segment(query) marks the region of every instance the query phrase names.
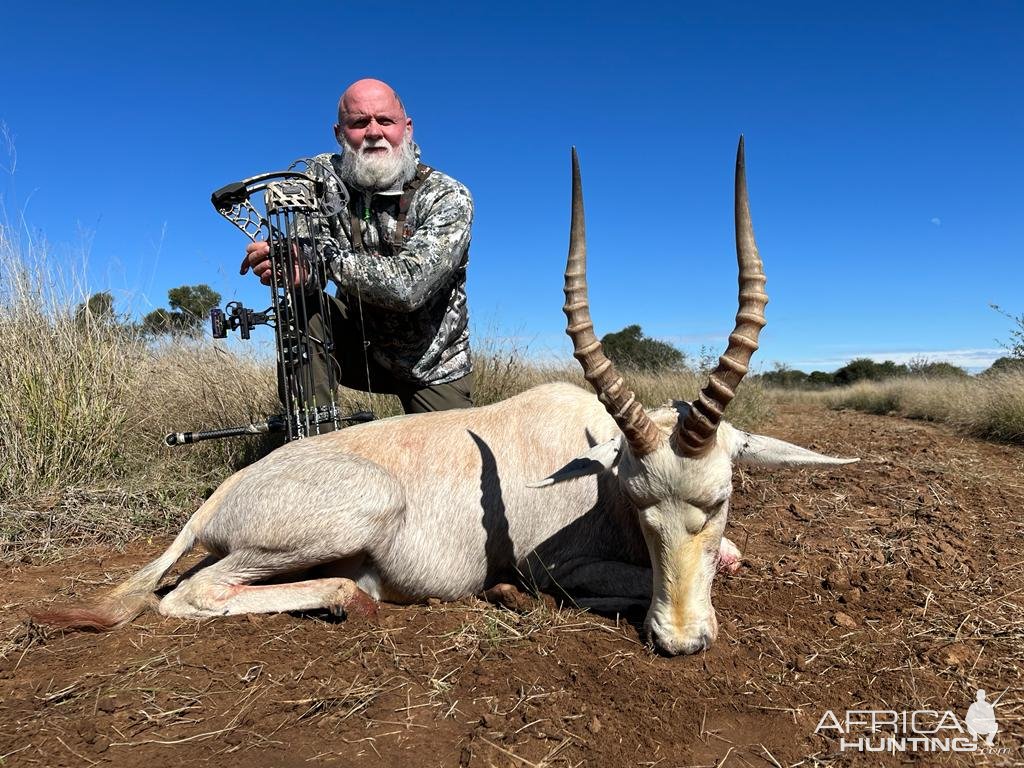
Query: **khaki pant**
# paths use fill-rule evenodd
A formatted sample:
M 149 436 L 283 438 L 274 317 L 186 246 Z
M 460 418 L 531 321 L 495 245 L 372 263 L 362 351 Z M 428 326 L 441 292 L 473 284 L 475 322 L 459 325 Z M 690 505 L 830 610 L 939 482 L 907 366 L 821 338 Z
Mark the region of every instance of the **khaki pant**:
M 405 413 L 419 413 L 472 407 L 473 373 L 451 382 L 428 386 L 420 386 L 399 381 L 365 355 L 359 325 L 350 316 L 350 311 L 343 301 L 322 293 L 322 305 L 317 297 L 306 297 L 306 313 L 308 333 L 314 339 L 323 339 L 325 321 L 331 324 L 335 349 L 333 355 L 327 355 L 320 344 L 310 344 L 311 359 L 300 364 L 296 373 L 297 384 L 292 391 L 312 392 L 315 403 L 324 404 L 330 401 L 328 365 L 333 364 L 336 382 L 349 388 L 372 393 L 398 395 Z M 279 370 L 279 393 L 283 403 L 284 395 L 283 373 Z

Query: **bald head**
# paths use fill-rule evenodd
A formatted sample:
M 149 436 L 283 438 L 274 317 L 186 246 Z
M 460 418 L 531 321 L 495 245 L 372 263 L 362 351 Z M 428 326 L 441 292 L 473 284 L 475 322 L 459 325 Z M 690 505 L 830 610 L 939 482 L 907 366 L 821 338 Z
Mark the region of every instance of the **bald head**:
M 392 87 L 378 79 L 366 78 L 353 83 L 343 94 L 339 102 L 338 122 L 334 127 L 335 135 L 340 145 L 362 150 L 364 141 L 373 146 L 383 139 L 393 148 L 397 148 L 406 140 L 412 140 L 412 121 L 406 114 L 403 104 Z
M 370 103 L 389 106 L 398 109 L 405 118 L 405 111 L 404 106 L 396 91 L 385 82 L 372 78 L 365 78 L 355 82 L 346 89 L 339 100 L 338 109 L 339 123 L 343 123 L 346 115 L 351 114 Z

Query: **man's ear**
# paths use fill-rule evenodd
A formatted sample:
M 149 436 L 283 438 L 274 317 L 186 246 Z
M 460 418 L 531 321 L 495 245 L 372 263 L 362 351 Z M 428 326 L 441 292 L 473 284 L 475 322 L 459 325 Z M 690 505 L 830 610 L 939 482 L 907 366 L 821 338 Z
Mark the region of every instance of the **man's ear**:
M 545 479 L 527 484 L 527 487 L 537 488 L 544 487 L 576 478 L 599 473 L 611 469 L 617 462 L 621 454 L 623 439 L 621 435 L 608 441 L 598 444 L 582 455 L 574 459 Z
M 406 125 L 405 132 L 407 140 L 411 141 L 413 136 L 413 122 L 411 118 L 407 117 L 406 121 Z
M 340 124 L 335 124 L 333 129 L 335 138 L 338 144 L 343 146 L 343 126 L 339 123 Z

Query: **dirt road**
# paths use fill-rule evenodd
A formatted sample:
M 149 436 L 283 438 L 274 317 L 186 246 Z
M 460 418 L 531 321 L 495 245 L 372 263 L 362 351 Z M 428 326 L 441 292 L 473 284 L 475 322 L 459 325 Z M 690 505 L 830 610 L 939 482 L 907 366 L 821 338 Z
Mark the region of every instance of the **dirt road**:
M 739 471 L 728 533 L 745 554 L 739 575 L 717 579 L 714 594 L 721 634 L 711 650 L 693 657 L 665 658 L 645 647 L 637 625 L 643 616 L 607 617 L 540 606 L 522 615 L 474 601 L 451 605 L 384 606 L 376 623 L 291 615 L 178 623 L 150 614 L 109 635 L 47 633 L 25 622 L 24 608 L 59 595 L 61 601 L 92 595 L 122 578 L 161 549 L 162 541 L 134 546 L 124 553 L 84 550 L 58 564 L 2 566 L 0 661 L 0 765 L 235 766 L 656 766 L 898 765 L 1011 765 L 1024 763 L 1024 449 L 962 439 L 943 427 L 854 413 L 784 409 L 764 431 L 836 455 L 860 455 L 863 462 L 818 475 L 800 471 Z M 931 730 L 949 709 L 961 723 L 979 688 L 994 702 L 999 731 L 988 752 L 956 755 L 923 752 L 886 755 L 841 751 L 840 732 L 826 712 L 845 728 L 846 710 L 937 711 L 918 722 Z M 847 741 L 867 735 L 863 726 L 852 726 Z M 957 736 L 947 718 L 938 736 Z

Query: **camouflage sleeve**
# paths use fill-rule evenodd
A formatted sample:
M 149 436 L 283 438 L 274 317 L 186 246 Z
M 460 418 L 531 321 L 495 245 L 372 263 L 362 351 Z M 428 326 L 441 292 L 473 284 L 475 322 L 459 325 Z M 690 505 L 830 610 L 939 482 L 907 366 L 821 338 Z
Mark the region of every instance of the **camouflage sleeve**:
M 443 187 L 434 199 L 418 201 L 426 204 L 426 210 L 417 210 L 415 232 L 405 241 L 403 250 L 392 258 L 345 248 L 340 255 L 341 269 L 336 271 L 335 278 L 345 291 L 359 292 L 363 301 L 398 312 L 411 312 L 423 305 L 451 276 L 460 265 L 468 247 L 474 210 L 471 196 L 463 185 L 455 183 Z

